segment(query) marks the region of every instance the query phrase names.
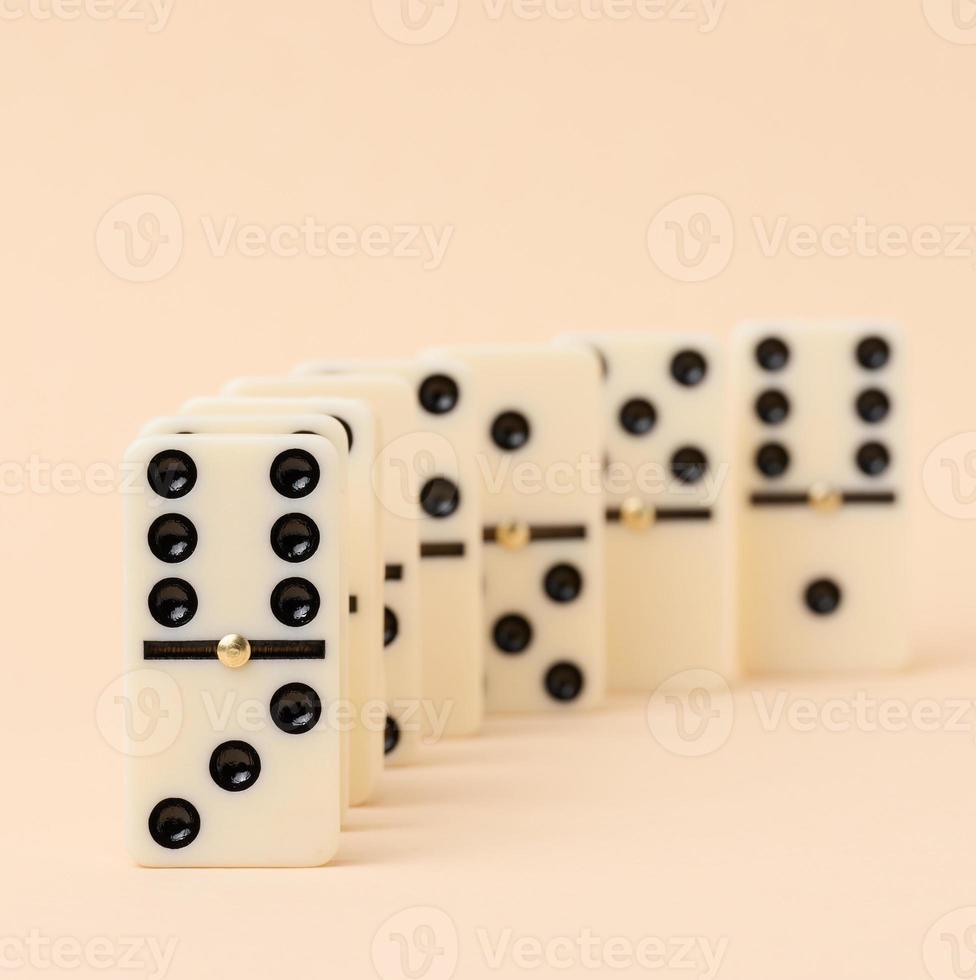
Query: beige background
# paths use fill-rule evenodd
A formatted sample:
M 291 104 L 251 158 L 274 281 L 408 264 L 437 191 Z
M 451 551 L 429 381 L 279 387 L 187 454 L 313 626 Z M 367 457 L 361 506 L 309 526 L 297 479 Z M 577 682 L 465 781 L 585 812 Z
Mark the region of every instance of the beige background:
M 483 740 L 436 746 L 428 766 L 387 777 L 381 799 L 346 837 L 339 866 L 324 871 L 148 873 L 131 867 L 120 848 L 120 760 L 94 722 L 98 696 L 119 671 L 120 501 L 116 492 L 16 490 L 22 466 L 112 464 L 143 420 L 242 373 L 278 372 L 303 359 L 405 353 L 425 344 L 653 323 L 725 330 L 741 316 L 835 314 L 894 316 L 906 324 L 913 346 L 914 674 L 796 687 L 818 700 L 863 689 L 908 701 L 970 695 L 975 687 L 976 430 L 972 331 L 975 237 L 966 255 L 764 255 L 753 223 L 945 226 L 974 222 L 972 95 L 976 83 L 976 30 L 965 30 L 970 0 L 727 0 L 713 29 L 677 17 L 702 14 L 702 0 L 665 3 L 666 17 L 641 18 L 637 2 L 604 0 L 602 17 L 494 16 L 491 0 L 434 9 L 431 44 L 403 44 L 380 27 L 368 3 L 175 3 L 167 22 L 93 17 L 113 8 L 8 0 L 0 17 L 3 549 L 1 938 L 173 936 L 180 942 L 169 976 L 281 976 L 283 960 L 311 976 L 371 976 L 370 941 L 385 917 L 406 906 L 437 905 L 449 914 L 460 934 L 462 977 L 491 974 L 473 931 L 480 926 L 546 938 L 578 934 L 730 937 L 724 979 L 923 977 L 923 935 L 944 912 L 975 902 L 973 733 L 762 732 L 745 686 L 737 694 L 732 738 L 704 758 L 680 759 L 654 739 L 643 722 L 643 704 L 625 702 L 583 721 L 494 722 Z M 418 257 L 215 255 L 203 225 L 229 218 L 270 228 L 312 217 L 327 225 L 430 225 L 454 230 L 442 264 L 426 270 Z M 705 194 L 710 200 L 677 206 L 717 241 L 704 263 L 689 270 L 646 244 L 652 218 L 671 200 Z M 123 226 L 166 238 L 147 267 L 125 252 Z M 397 3 L 375 0 L 380 21 L 396 34 Z M 953 496 L 943 460 L 972 470 Z M 952 980 L 952 967 L 936 964 L 936 980 Z

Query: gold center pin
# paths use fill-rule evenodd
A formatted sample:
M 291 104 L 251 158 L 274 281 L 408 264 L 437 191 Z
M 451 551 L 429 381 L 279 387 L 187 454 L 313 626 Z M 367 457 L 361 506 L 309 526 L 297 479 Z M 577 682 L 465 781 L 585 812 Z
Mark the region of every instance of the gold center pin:
M 251 647 L 249 641 L 239 634 L 228 634 L 217 643 L 217 655 L 220 662 L 227 667 L 234 669 L 242 667 L 249 661 L 251 654 Z
M 831 513 L 836 511 L 842 506 L 843 500 L 840 492 L 823 483 L 819 483 L 812 486 L 808 495 L 808 502 L 813 509 L 821 513 Z
M 638 498 L 634 497 L 624 501 L 620 509 L 621 522 L 631 530 L 640 531 L 650 528 L 655 521 L 656 515 L 653 507 L 646 504 Z
M 499 525 L 496 529 L 495 534 L 496 542 L 508 550 L 516 551 L 525 547 L 530 542 L 530 530 L 527 524 L 516 522 Z

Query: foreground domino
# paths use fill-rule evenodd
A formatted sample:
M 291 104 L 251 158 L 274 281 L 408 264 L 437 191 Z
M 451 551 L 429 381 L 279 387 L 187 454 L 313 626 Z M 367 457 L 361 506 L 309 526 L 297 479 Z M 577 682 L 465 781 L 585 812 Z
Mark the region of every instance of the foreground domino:
M 561 343 L 586 343 L 598 354 L 603 374 L 603 421 L 606 450 L 605 472 L 606 514 L 608 685 L 616 691 L 649 691 L 682 670 L 707 669 L 728 677 L 734 672 L 734 645 L 732 641 L 731 522 L 724 358 L 719 344 L 707 334 L 632 330 L 568 338 Z
M 341 727 L 348 730 L 349 779 L 348 800 L 353 807 L 363 804 L 374 795 L 382 769 L 385 710 L 383 706 L 383 657 L 381 631 L 381 563 L 378 509 L 370 487 L 370 471 L 376 440 L 375 416 L 365 403 L 344 399 L 261 399 L 214 396 L 190 399 L 181 409 L 188 416 L 228 416 L 228 427 L 236 427 L 235 416 L 290 416 L 298 412 L 310 412 L 339 421 L 345 430 L 348 443 L 346 544 L 345 577 L 349 593 L 347 684 L 344 688 L 351 711 L 344 713 Z
M 127 750 L 127 838 L 132 855 L 142 864 L 157 866 L 309 866 L 327 863 L 337 848 L 340 811 L 340 743 L 326 711 L 340 691 L 340 584 L 338 455 L 324 437 L 255 435 L 151 435 L 137 440 L 125 455 L 135 479 L 125 498 L 125 652 L 128 702 L 156 705 L 183 716 L 169 743 L 144 756 L 135 742 Z M 298 536 L 306 543 L 299 563 L 294 548 Z
M 384 650 L 386 714 L 384 746 L 386 763 L 395 766 L 415 762 L 427 704 L 422 703 L 421 623 L 418 542 L 415 501 L 406 502 L 393 495 L 400 472 L 387 472 L 375 462 L 383 459 L 392 443 L 394 450 L 403 437 L 414 431 L 415 411 L 409 388 L 399 379 L 387 377 L 302 379 L 292 378 L 242 378 L 227 386 L 228 392 L 244 397 L 351 397 L 365 401 L 376 415 L 381 442 L 372 463 L 373 507 L 380 502 L 381 550 L 385 562 L 382 637 Z M 436 717 L 432 729 L 438 730 Z
M 479 426 L 474 452 L 483 480 L 481 498 L 485 600 L 484 633 L 488 711 L 533 711 L 599 704 L 605 691 L 603 508 L 601 485 L 600 379 L 596 360 L 589 351 L 542 346 L 498 346 L 449 349 L 448 354 L 466 362 L 472 373 Z
M 348 636 L 350 600 L 347 571 L 350 560 L 348 533 L 351 500 L 348 491 L 347 472 L 348 438 L 343 425 L 336 419 L 322 414 L 266 415 L 187 415 L 154 418 L 142 428 L 141 435 L 210 434 L 286 434 L 299 432 L 322 436 L 335 448 L 340 464 L 343 505 L 339 544 L 343 559 L 340 571 L 340 639 L 343 650 L 349 650 Z M 347 731 L 340 727 L 342 790 L 342 808 L 344 816 L 351 796 L 350 743 Z M 310 556 L 310 541 L 301 524 L 295 521 L 289 529 L 293 539 L 293 552 L 299 556 Z M 343 699 L 349 701 L 349 657 L 345 656 L 340 663 L 340 686 Z M 357 784 L 363 783 L 361 775 L 357 774 Z M 357 785 L 357 793 L 363 790 Z
M 484 708 L 484 678 L 481 638 L 482 601 L 480 516 L 478 502 L 478 472 L 470 450 L 474 440 L 475 410 L 470 374 L 464 365 L 450 358 L 423 358 L 412 361 L 327 362 L 305 365 L 295 375 L 323 381 L 353 374 L 354 391 L 366 373 L 395 376 L 409 383 L 419 408 L 416 437 L 403 440 L 404 451 L 397 449 L 395 439 L 385 461 L 390 483 L 399 488 L 401 475 L 414 501 L 411 512 L 419 516 L 420 587 L 424 701 L 430 704 L 432 713 L 441 713 L 447 705 L 451 710 L 443 720 L 445 736 L 462 736 L 476 733 L 481 726 Z M 405 493 L 393 492 L 390 507 L 396 510 Z
M 906 359 L 900 331 L 873 323 L 781 324 L 747 324 L 737 331 L 734 354 L 738 430 L 736 463 L 740 495 L 739 536 L 740 644 L 745 664 L 754 671 L 802 672 L 898 667 L 908 660 L 903 436 L 905 405 L 902 377 Z

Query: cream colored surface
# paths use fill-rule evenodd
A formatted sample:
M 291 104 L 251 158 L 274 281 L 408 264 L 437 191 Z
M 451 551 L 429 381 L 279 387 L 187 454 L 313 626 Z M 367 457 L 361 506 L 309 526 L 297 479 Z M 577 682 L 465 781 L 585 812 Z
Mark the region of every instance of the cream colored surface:
M 400 360 L 308 362 L 296 369 L 296 378 L 305 377 L 310 382 L 337 372 L 389 374 L 408 381 L 416 393 L 428 377 L 445 374 L 457 383 L 460 397 L 451 411 L 441 414 L 418 411 L 418 436 L 405 439 L 400 447 L 393 443 L 384 458 L 384 468 L 389 470 L 388 489 L 396 488 L 404 477 L 409 493 L 392 492 L 385 504 L 390 510 L 407 515 L 417 512 L 411 500 L 418 498 L 428 478 L 446 477 L 460 489 L 460 502 L 453 514 L 435 519 L 423 514 L 418 530 L 421 545 L 462 545 L 463 555 L 422 557 L 420 565 L 424 697 L 437 713 L 449 708 L 443 723 L 446 736 L 473 735 L 479 730 L 484 712 L 484 671 L 481 641 L 483 590 L 481 531 L 478 502 L 478 477 L 472 456 L 464 451 L 473 443 L 475 419 L 470 373 L 462 363 L 442 358 L 419 357 Z M 428 715 L 425 730 L 428 737 L 435 735 Z
M 130 853 L 141 864 L 160 867 L 320 865 L 331 859 L 338 845 L 341 790 L 339 727 L 329 722 L 328 708 L 341 692 L 340 604 L 342 597 L 339 541 L 329 541 L 328 528 L 338 527 L 342 506 L 340 464 L 335 448 L 320 436 L 238 436 L 225 434 L 163 435 L 141 437 L 128 449 L 125 460 L 135 468 L 133 491 L 126 496 L 125 601 L 125 665 L 128 670 L 125 694 L 135 706 L 155 702 L 166 722 L 182 716 L 171 737 L 133 737 L 128 745 L 126 831 Z M 253 660 L 231 670 L 217 661 L 145 660 L 144 641 L 217 641 L 230 633 L 251 641 L 324 640 L 326 655 L 322 660 Z M 273 555 L 266 534 L 278 516 L 298 509 L 310 515 L 325 533 L 317 552 L 298 569 Z M 151 837 L 146 825 L 154 805 L 170 797 L 189 801 L 200 815 L 197 839 L 177 850 L 160 847 Z M 254 785 L 238 793 L 220 789 L 207 770 L 211 754 L 221 743 L 242 740 L 258 752 L 261 768 Z M 272 720 L 270 704 L 276 691 L 289 682 L 309 685 L 319 696 L 323 715 L 312 729 L 299 734 L 284 733 Z M 200 536 L 192 555 L 177 564 L 163 563 L 150 552 L 145 535 L 154 518 L 175 512 L 190 519 Z M 283 497 L 272 487 L 267 475 L 277 454 L 289 448 L 305 449 L 320 463 L 319 486 L 298 500 Z M 273 615 L 269 599 L 277 583 L 298 574 L 312 582 L 322 599 L 316 618 L 298 628 L 280 623 Z M 178 499 L 163 499 L 151 491 L 144 472 L 156 453 L 170 449 L 186 452 L 197 466 L 196 484 Z M 154 583 L 173 576 L 188 581 L 200 601 L 193 617 L 178 627 L 166 627 L 153 620 L 146 600 Z M 300 800 L 302 805 L 282 805 L 284 800 Z
M 726 349 L 712 334 L 663 330 L 622 331 L 560 339 L 561 343 L 584 343 L 599 351 L 606 365 L 601 416 L 606 444 L 606 504 L 622 508 L 632 499 L 652 508 L 709 509 L 710 520 L 657 521 L 637 530 L 621 521 L 606 526 L 607 631 L 608 683 L 612 690 L 648 692 L 679 671 L 709 669 L 731 678 L 737 669 L 733 640 L 732 511 L 729 466 Z M 672 477 L 671 456 L 684 446 L 700 449 L 709 463 L 703 480 L 688 485 Z M 655 425 L 645 435 L 631 435 L 620 425 L 620 409 L 635 397 L 648 401 L 656 411 Z M 674 355 L 689 350 L 702 354 L 706 364 L 705 378 L 695 386 L 682 386 L 670 375 Z
M 480 521 L 484 530 L 510 525 L 583 527 L 586 538 L 527 543 L 516 551 L 495 540 L 483 546 L 484 618 L 481 640 L 484 646 L 486 705 L 489 711 L 553 711 L 600 705 L 605 692 L 606 662 L 604 607 L 603 499 L 599 489 L 603 434 L 600 416 L 600 390 L 597 363 L 589 352 L 538 345 L 481 345 L 454 348 L 431 355 L 453 357 L 469 366 L 476 408 L 473 440 L 466 448 L 480 477 Z M 532 631 L 531 643 L 519 654 L 503 653 L 494 640 L 495 623 L 509 614 L 526 618 Z M 523 416 L 529 427 L 527 443 L 512 451 L 499 449 L 491 436 L 494 419 L 508 411 Z M 565 564 L 580 574 L 581 590 L 573 601 L 557 603 L 548 597 L 544 583 L 549 572 Z M 562 670 L 564 664 L 576 669 L 582 684 L 570 700 L 556 700 L 550 693 L 549 672 Z
M 862 323 L 786 324 L 748 324 L 737 332 L 732 357 L 733 384 L 731 406 L 737 428 L 733 474 L 738 505 L 737 540 L 739 652 L 748 670 L 793 673 L 904 667 L 910 655 L 907 616 L 907 547 L 904 428 L 911 401 L 902 379 L 909 353 L 899 330 L 867 320 Z M 809 492 L 819 485 L 841 494 L 852 492 L 895 492 L 895 504 L 845 504 L 825 512 L 809 506 L 750 506 L 747 501 L 753 492 Z M 803 599 L 808 585 L 819 580 L 837 583 L 841 603 L 830 615 L 813 615 Z M 778 425 L 763 424 L 753 407 L 759 394 L 768 390 L 781 390 L 791 403 L 786 419 Z M 890 345 L 890 362 L 878 370 L 864 370 L 855 359 L 857 343 L 870 336 L 883 337 Z M 859 393 L 869 389 L 882 390 L 890 400 L 889 414 L 879 423 L 862 422 L 854 408 Z M 781 338 L 791 350 L 785 367 L 772 373 L 759 367 L 755 354 L 756 344 L 770 336 Z M 753 463 L 759 447 L 774 441 L 788 450 L 790 463 L 783 475 L 768 478 Z M 859 447 L 868 442 L 880 442 L 890 452 L 890 465 L 879 476 L 864 475 L 855 463 Z
M 710 34 L 694 19 L 613 20 L 489 17 L 482 3 L 462 3 L 449 33 L 429 45 L 401 45 L 377 26 L 369 3 L 179 3 L 158 33 L 137 22 L 24 18 L 0 24 L 3 357 L 0 361 L 2 460 L 112 466 L 144 421 L 239 374 L 284 371 L 308 357 L 405 356 L 432 343 L 530 339 L 624 323 L 727 331 L 743 317 L 880 315 L 906 324 L 914 404 L 905 481 L 914 503 L 908 604 L 918 668 L 900 677 L 791 683 L 794 694 L 826 699 L 858 689 L 904 699 L 961 697 L 976 689 L 973 486 L 951 437 L 976 431 L 973 257 L 764 254 L 752 222 L 827 225 L 857 218 L 909 227 L 970 222 L 976 210 L 971 119 L 976 47 L 954 44 L 932 28 L 927 12 L 952 26 L 950 3 L 729 0 Z M 368 947 L 386 915 L 418 903 L 442 905 L 462 929 L 461 978 L 499 976 L 483 964 L 475 928 L 551 937 L 589 927 L 601 935 L 729 935 L 730 951 L 719 980 L 916 980 L 927 977 L 921 956 L 923 935 L 948 910 L 974 904 L 972 733 L 762 733 L 751 710 L 723 751 L 705 759 L 674 758 L 648 741 L 639 703 L 589 717 L 489 722 L 485 737 L 432 747 L 429 765 L 384 774 L 377 806 L 353 812 L 359 831 L 342 836 L 338 862 L 320 872 L 151 872 L 132 867 L 122 847 L 122 761 L 94 723 L 99 696 L 120 671 L 121 499 L 111 488 L 6 491 L 19 477 L 5 465 L 0 513 L 3 548 L 3 755 L 0 916 L 5 936 L 173 936 L 179 943 L 167 978 L 267 978 L 316 936 L 315 968 L 346 980 L 374 978 Z M 201 219 L 277 226 L 310 215 L 335 224 L 440 223 L 457 229 L 437 270 L 407 258 L 214 255 Z M 677 282 L 649 258 L 644 235 L 658 209 L 691 192 L 715 195 L 732 211 L 737 237 L 728 267 L 706 282 Z M 106 267 L 95 246 L 95 227 L 115 203 L 141 192 L 164 195 L 183 217 L 181 260 L 156 282 L 128 283 Z M 959 463 L 959 494 L 953 494 L 941 457 Z M 113 974 L 79 967 L 75 979 Z M 69 648 L 49 626 L 71 629 Z
M 298 410 L 315 412 L 348 423 L 355 436 L 348 458 L 349 502 L 347 537 L 350 546 L 345 567 L 349 594 L 357 597 L 357 612 L 348 616 L 350 653 L 345 686 L 353 715 L 348 719 L 349 805 L 360 806 L 374 796 L 383 768 L 383 702 L 384 694 L 381 611 L 382 565 L 379 529 L 379 510 L 370 491 L 372 464 L 379 435 L 376 416 L 366 403 L 354 399 L 324 398 L 256 398 L 241 396 L 201 396 L 184 403 L 184 413 L 235 417 L 255 414 L 292 416 Z
M 343 397 L 363 400 L 374 411 L 380 436 L 369 464 L 369 482 L 357 496 L 355 507 L 371 497 L 379 499 L 380 548 L 385 565 L 399 565 L 403 573 L 399 580 L 384 579 L 382 590 L 385 606 L 396 617 L 397 631 L 393 641 L 383 646 L 384 695 L 389 715 L 397 726 L 395 747 L 384 755 L 384 765 L 405 765 L 415 760 L 421 733 L 420 723 L 425 716 L 422 700 L 422 678 L 418 524 L 416 497 L 404 501 L 401 472 L 381 466 L 382 459 L 418 431 L 413 393 L 405 383 L 396 378 L 352 376 L 320 379 L 276 378 L 243 378 L 228 386 L 229 393 L 257 397 Z M 380 635 L 385 637 L 385 624 L 380 624 Z M 391 507 L 390 494 L 399 495 Z

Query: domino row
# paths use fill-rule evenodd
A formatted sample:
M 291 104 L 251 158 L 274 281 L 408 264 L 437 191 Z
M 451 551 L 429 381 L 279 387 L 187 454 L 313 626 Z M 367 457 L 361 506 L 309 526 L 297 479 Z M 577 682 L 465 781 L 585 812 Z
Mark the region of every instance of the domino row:
M 755 324 L 741 326 L 728 346 L 705 334 L 641 331 L 563 337 L 550 344 L 441 348 L 404 361 L 314 362 L 284 377 L 240 379 L 147 425 L 126 456 L 141 483 L 126 499 L 125 651 L 128 700 L 176 711 L 183 722 L 150 751 L 134 743 L 128 755 L 128 844 L 137 862 L 155 866 L 319 865 L 333 857 L 348 809 L 373 799 L 383 766 L 413 763 L 423 740 L 476 734 L 486 712 L 569 711 L 601 703 L 606 689 L 647 693 L 665 682 L 698 684 L 744 671 L 786 673 L 895 667 L 906 663 L 902 344 L 897 329 L 875 323 Z

